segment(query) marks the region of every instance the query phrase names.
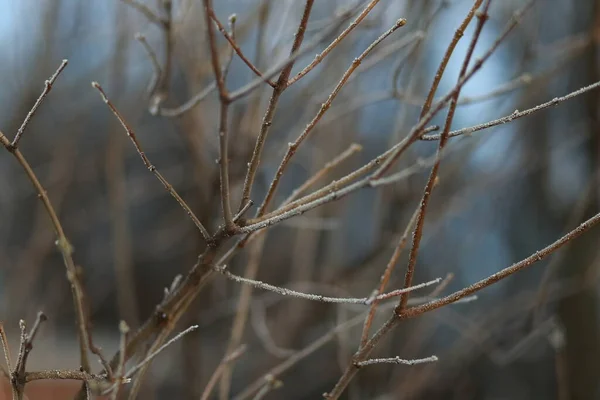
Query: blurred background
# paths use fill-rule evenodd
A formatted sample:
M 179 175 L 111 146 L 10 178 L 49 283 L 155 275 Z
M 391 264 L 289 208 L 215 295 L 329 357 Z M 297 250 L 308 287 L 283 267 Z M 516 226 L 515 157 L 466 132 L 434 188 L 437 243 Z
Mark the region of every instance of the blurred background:
M 212 233 L 220 222 L 217 120 L 218 98 L 215 91 L 193 106 L 183 107 L 213 81 L 201 1 L 173 0 L 171 11 L 163 0 L 138 1 L 172 24 L 168 32 L 126 1 L 114 0 L 0 0 L 0 76 L 0 129 L 11 139 L 62 58 L 70 61 L 26 131 L 20 145 L 56 207 L 83 274 L 95 340 L 110 357 L 118 347 L 120 319 L 135 328 L 149 316 L 176 275 L 188 271 L 205 245 L 195 226 L 143 164 L 123 130 L 89 82 L 98 81 L 136 133 L 147 155 Z M 435 354 L 441 361 L 422 366 L 382 365 L 363 368 L 344 395 L 347 399 L 600 399 L 600 342 L 598 296 L 600 230 L 595 229 L 536 265 L 479 293 L 477 301 L 453 305 L 401 324 L 377 349 L 377 357 L 423 358 Z M 454 275 L 445 292 L 457 290 L 528 256 L 599 212 L 600 91 L 594 91 L 514 122 L 451 140 L 427 217 L 415 282 Z M 363 149 L 318 183 L 322 186 L 364 164 L 400 140 L 414 124 L 445 49 L 473 2 L 469 0 L 382 0 L 362 23 L 316 68 L 283 94 L 269 135 L 252 198 L 260 202 L 287 147 L 311 120 L 354 58 L 400 17 L 408 23 L 379 45 L 352 77 L 294 159 L 277 193 L 276 204 L 354 142 Z M 386 188 L 364 190 L 270 229 L 262 252 L 251 247 L 239 253 L 229 266 L 233 272 L 280 286 L 329 295 L 364 297 L 372 292 L 420 198 L 430 168 L 418 163 L 435 153 L 437 142 L 419 142 L 403 157 L 397 168 L 413 167 L 414 174 Z M 463 90 L 453 130 L 489 121 L 540 104 L 599 80 L 600 0 L 540 0 Z M 79 368 L 73 307 L 64 268 L 49 219 L 21 167 L 7 151 L 0 152 L 0 318 L 16 347 L 19 318 L 32 322 L 40 309 L 49 315 L 30 358 L 29 368 Z M 266 398 L 316 399 L 336 382 L 359 343 L 364 307 L 315 303 L 254 290 L 238 343 L 247 344 L 247 352 L 234 364 L 229 391 L 218 387 L 213 398 L 252 398 L 251 386 L 271 371 L 283 384 Z M 210 376 L 228 350 L 234 320 L 243 321 L 244 310 L 237 305 L 243 287 L 218 275 L 196 300 L 178 328 L 199 324 L 201 328 L 156 358 L 148 374 L 140 398 L 198 399 Z M 235 36 L 245 54 L 263 71 L 287 56 L 305 2 L 290 0 L 215 0 L 215 12 L 224 25 L 231 14 L 237 14 Z M 232 106 L 230 113 L 232 189 L 235 207 L 271 89 L 264 85 Z M 368 2 L 345 0 L 317 0 L 308 25 L 305 44 L 327 31 L 320 46 L 297 61 L 293 74 L 302 68 L 349 24 Z M 483 55 L 524 1 L 496 0 L 474 55 Z M 438 91 L 441 96 L 454 86 L 476 22 L 472 23 L 459 43 Z M 256 76 L 235 56 L 226 82 L 235 90 Z M 152 94 L 153 64 L 135 34 L 141 34 L 155 52 L 165 76 Z M 402 287 L 407 254 L 403 254 L 388 288 Z M 390 306 L 382 305 L 373 327 L 378 327 L 389 316 Z M 224 39 L 218 36 L 222 59 L 230 52 Z M 305 357 L 303 352 L 313 344 L 322 344 Z

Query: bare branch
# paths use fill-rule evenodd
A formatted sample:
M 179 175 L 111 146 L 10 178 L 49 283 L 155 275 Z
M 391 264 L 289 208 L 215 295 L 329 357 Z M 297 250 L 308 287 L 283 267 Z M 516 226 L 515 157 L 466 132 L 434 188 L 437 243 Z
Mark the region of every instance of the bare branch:
M 131 140 L 135 148 L 147 169 L 152 172 L 165 188 L 170 195 L 175 199 L 188 215 L 194 223 L 204 238 L 207 242 L 211 240 L 211 236 L 203 225 L 199 220 L 191 209 L 187 204 L 180 196 L 173 187 L 158 171 L 154 165 L 150 161 L 143 151 L 134 131 L 129 126 L 123 117 L 120 113 L 108 98 L 101 86 L 96 82 L 92 82 L 92 86 L 98 90 L 103 100 L 118 120 L 124 129 L 127 135 Z
M 327 303 L 335 303 L 358 304 L 369 305 L 373 302 L 388 299 L 415 290 L 421 289 L 441 282 L 441 277 L 434 280 L 403 289 L 395 290 L 389 293 L 382 294 L 375 297 L 353 298 L 348 298 L 332 297 L 301 292 L 272 285 L 259 281 L 241 277 L 231 273 L 224 267 L 215 267 L 215 270 L 231 280 L 265 290 L 275 292 L 284 296 L 289 296 L 309 300 Z
M 55 72 L 49 79 L 45 81 L 45 85 L 44 89 L 27 115 L 25 119 L 18 130 L 11 144 L 11 148 L 17 148 L 20 140 L 28 124 L 36 112 L 39 107 L 51 90 L 56 80 L 60 74 L 66 67 L 68 63 L 68 60 L 64 59 L 58 68 Z
M 235 350 L 223 358 L 211 376 L 201 396 L 200 400 L 208 400 L 218 380 L 228 364 L 234 362 L 238 359 L 245 353 L 246 349 L 246 345 L 241 345 Z
M 402 359 L 398 356 L 390 358 L 369 359 L 364 361 L 358 362 L 355 364 L 359 367 L 367 366 L 370 365 L 386 363 L 390 364 L 415 365 L 427 363 L 438 362 L 438 357 L 434 355 L 426 358 L 418 359 Z

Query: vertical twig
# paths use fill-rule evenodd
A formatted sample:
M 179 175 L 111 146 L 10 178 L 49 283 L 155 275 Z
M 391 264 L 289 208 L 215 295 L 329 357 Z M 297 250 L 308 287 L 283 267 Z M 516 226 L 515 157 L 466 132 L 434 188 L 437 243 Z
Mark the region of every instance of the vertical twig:
M 483 0 L 475 0 L 475 1 L 471 9 L 466 18 L 465 18 L 453 37 L 450 44 L 447 48 L 442 60 L 435 74 L 434 79 L 422 108 L 419 119 L 422 119 L 430 109 L 436 92 L 451 56 L 453 53 L 457 44 L 464 35 L 464 32 L 471 21 L 475 14 L 474 10 L 478 9 L 482 3 Z
M 438 173 L 441 161 L 441 154 L 448 140 L 448 137 L 457 105 L 457 101 L 460 94 L 460 88 L 452 96 L 444 127 L 438 146 L 437 153 L 438 157 L 431 171 L 420 202 L 416 220 L 416 225 L 413 234 L 413 241 L 409 256 L 409 260 L 406 271 L 404 283 L 405 287 L 410 287 L 412 283 L 414 273 L 422 236 L 425 218 L 431 195 L 438 178 Z M 461 81 L 465 75 L 475 47 L 482 31 L 484 25 L 488 18 L 487 12 L 491 4 L 491 0 L 487 0 L 482 12 L 478 13 L 478 23 L 461 67 L 458 80 Z M 476 0 L 464 21 L 455 33 L 456 41 L 464 35 L 464 31 L 480 6 L 483 0 Z M 400 312 L 405 308 L 410 294 L 406 293 L 401 295 L 397 310 Z M 454 40 L 450 47 L 453 49 L 455 45 Z
M 208 41 L 210 46 L 211 62 L 215 79 L 219 94 L 220 102 L 219 131 L 219 144 L 220 154 L 218 162 L 220 167 L 220 177 L 221 199 L 225 228 L 229 231 L 233 232 L 235 228 L 231 206 L 229 180 L 228 128 L 228 112 L 230 101 L 229 94 L 226 88 L 225 81 L 226 76 L 221 69 L 213 23 L 210 16 L 214 14 L 214 12 L 211 0 L 203 0 Z
M 26 366 L 29 355 L 33 347 L 33 342 L 37 334 L 42 323 L 47 320 L 46 314 L 39 312 L 32 328 L 28 334 L 26 331 L 26 324 L 22 319 L 19 323 L 21 335 L 20 334 L 20 340 L 19 351 L 16 364 L 14 368 L 11 372 L 11 383 L 13 390 L 13 400 L 22 400 L 24 395 L 24 390 L 26 382 Z
M 66 67 L 68 63 L 68 60 L 64 59 L 58 68 L 55 72 L 49 79 L 45 81 L 45 85 L 44 89 L 41 94 L 38 98 L 33 106 L 28 113 L 22 124 L 19 128 L 11 144 L 11 148 L 17 148 L 20 140 L 27 126 L 39 107 L 42 103 L 51 90 L 56 80 L 60 74 Z
M 283 68 L 275 85 L 261 124 L 261 127 L 259 132 L 248 168 L 242 192 L 242 197 L 240 205 L 240 210 L 250 199 L 252 188 L 260 162 L 262 153 L 275 113 L 280 96 L 288 85 L 288 81 L 294 62 L 292 61 Z M 303 41 L 307 23 L 308 23 L 314 0 L 307 0 L 305 4 L 304 11 L 295 36 L 290 53 L 290 57 L 294 54 L 298 52 Z
M 88 333 L 86 329 L 86 320 L 83 302 L 83 289 L 78 276 L 77 269 L 72 257 L 73 249 L 65 234 L 57 214 L 45 190 L 31 167 L 23 155 L 18 148 L 19 141 L 22 136 L 16 136 L 14 141 L 10 142 L 4 134 L 0 131 L 0 143 L 14 156 L 25 172 L 36 191 L 38 196 L 41 200 L 51 221 L 57 237 L 56 245 L 61 253 L 67 272 L 67 278 L 70 284 L 71 288 L 74 306 L 76 311 L 80 353 L 81 366 L 86 372 L 90 372 L 90 367 L 88 353 Z M 50 80 L 46 82 L 45 90 L 34 106 L 36 110 L 39 106 L 39 101 L 43 100 L 52 86 L 52 84 L 60 72 L 66 67 L 67 61 L 63 60 L 57 71 Z M 22 126 L 22 133 L 35 111 L 31 111 Z
M 393 271 L 404 248 L 405 248 L 408 238 L 408 236 L 414 225 L 418 214 L 418 208 L 417 208 L 410 219 L 402 235 L 399 240 L 389 261 L 380 279 L 380 284 L 373 295 L 374 299 L 372 303 L 364 323 L 361 337 L 360 348 L 364 347 L 368 339 L 369 333 L 379 302 L 376 297 L 384 292 Z
M 128 325 L 123 319 L 119 324 L 120 339 L 120 343 L 119 348 L 120 349 L 119 362 L 115 375 L 116 383 L 111 393 L 111 400 L 116 400 L 119 398 L 120 392 L 122 386 L 125 382 L 124 373 L 125 375 L 125 349 L 127 341 L 127 336 L 130 330 Z
M 154 165 L 150 161 L 143 151 L 134 131 L 129 126 L 123 117 L 120 113 L 108 98 L 102 87 L 96 82 L 92 82 L 93 87 L 98 90 L 103 100 L 118 120 L 124 129 L 127 135 L 131 140 L 135 148 L 147 169 L 152 172 L 165 188 L 184 210 L 192 220 L 204 238 L 208 243 L 211 239 L 211 236 L 203 225 L 199 220 L 191 209 L 187 204 L 180 196 L 173 187 L 158 171 Z
M 201 396 L 200 400 L 208 400 L 213 389 L 224 370 L 226 366 L 234 362 L 242 356 L 246 350 L 246 345 L 242 345 L 235 350 L 224 357 L 219 364 L 211 376 Z

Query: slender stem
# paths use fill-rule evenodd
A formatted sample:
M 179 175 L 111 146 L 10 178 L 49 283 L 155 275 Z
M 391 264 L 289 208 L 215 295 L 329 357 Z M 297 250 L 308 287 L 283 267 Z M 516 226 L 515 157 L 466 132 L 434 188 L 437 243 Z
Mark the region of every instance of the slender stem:
M 448 138 L 464 135 L 469 135 L 475 132 L 511 122 L 519 118 L 525 117 L 541 110 L 555 106 L 561 103 L 572 99 L 583 94 L 596 89 L 600 88 L 600 81 L 599 81 L 579 89 L 561 97 L 556 97 L 551 100 L 528 109 L 521 111 L 517 110 L 509 115 L 498 119 L 481 124 L 449 132 Z M 440 140 L 440 134 L 433 134 L 431 135 L 423 135 L 420 139 L 422 140 L 431 141 Z
M 221 375 L 225 369 L 225 367 L 238 359 L 245 353 L 246 349 L 246 345 L 241 345 L 235 350 L 223 358 L 211 376 L 201 396 L 200 400 L 208 400 L 213 390 Z
M 357 367 L 362 367 L 371 365 L 386 363 L 390 364 L 415 365 L 435 362 L 439 361 L 437 356 L 432 356 L 420 359 L 402 359 L 398 357 L 386 358 L 370 359 L 356 363 Z
M 392 154 L 403 143 L 399 143 L 351 173 L 337 180 L 332 181 L 330 184 L 314 192 L 299 199 L 293 201 L 287 204 L 283 203 L 278 209 L 259 218 L 250 220 L 249 223 L 257 223 L 277 216 L 294 209 L 300 206 L 324 197 L 325 196 L 331 194 L 332 191 L 336 191 L 360 177 L 375 169 Z M 425 131 L 433 131 L 439 129 L 436 125 L 426 129 Z
M 92 86 L 98 90 L 103 100 L 121 124 L 147 169 L 154 174 L 168 192 L 180 205 L 194 223 L 204 238 L 207 242 L 211 240 L 211 236 L 189 206 L 166 179 L 162 175 L 150 161 L 142 149 L 140 142 L 139 142 L 135 133 L 127 123 L 124 118 L 108 98 L 102 87 L 96 82 L 92 82 Z
M 216 270 L 227 278 L 236 282 L 248 285 L 265 290 L 274 292 L 284 296 L 287 296 L 314 301 L 328 303 L 357 304 L 370 305 L 374 302 L 389 299 L 414 290 L 418 290 L 441 282 L 441 278 L 436 279 L 407 288 L 396 290 L 378 295 L 374 297 L 352 298 L 342 297 L 332 297 L 309 293 L 300 292 L 295 290 L 280 287 L 265 283 L 257 280 L 245 278 L 231 273 L 224 267 L 215 267 Z
M 454 88 L 435 104 L 413 128 L 392 154 L 379 168 L 376 172 L 372 174 L 372 180 L 380 179 L 393 165 L 409 146 L 411 145 L 423 135 L 423 129 L 431 120 L 452 98 L 457 91 L 461 90 L 464 85 L 480 70 L 485 61 L 487 61 L 507 36 L 518 24 L 525 13 L 534 4 L 536 0 L 529 0 L 524 7 L 516 12 L 504 29 L 487 51 L 481 58 L 477 59 L 474 65 L 457 84 Z
M 429 110 L 440 82 L 450 59 L 460 39 L 464 36 L 464 32 L 474 16 L 476 11 L 480 6 L 483 0 L 475 0 L 474 3 L 469 12 L 455 33 L 450 44 L 447 48 L 442 60 L 434 77 L 434 79 L 422 108 L 421 113 L 419 118 L 422 119 Z
M 33 107 L 31 108 L 23 122 L 19 128 L 11 144 L 12 147 L 14 148 L 18 147 L 18 144 L 27 126 L 39 107 L 42 103 L 51 90 L 56 80 L 61 73 L 66 67 L 68 63 L 68 60 L 64 59 L 58 68 L 55 72 L 49 79 L 45 81 L 45 85 L 44 89 L 41 94 L 36 101 Z
M 279 73 L 289 65 L 318 46 L 322 41 L 338 29 L 339 25 L 350 15 L 350 11 L 349 11 L 339 16 L 339 17 L 334 23 L 330 24 L 329 28 L 314 37 L 312 41 L 305 45 L 303 48 L 299 49 L 287 58 L 277 63 L 268 70 L 264 72 L 262 78 L 257 78 L 230 94 L 230 99 L 232 102 L 244 97 L 250 93 L 265 81 L 265 79 L 270 79 Z
M 289 86 L 296 82 L 322 62 L 323 59 L 351 32 L 360 24 L 377 4 L 381 0 L 371 0 L 369 3 L 351 24 L 326 47 L 322 52 L 315 56 L 314 60 L 297 74 L 289 80 L 288 85 Z
M 321 106 L 319 110 L 315 116 L 295 141 L 288 145 L 288 149 L 281 162 L 270 185 L 266 196 L 258 210 L 257 216 L 261 216 L 265 213 L 268 206 L 272 200 L 281 178 L 289 162 L 296 152 L 299 147 L 310 134 L 316 125 L 331 106 L 332 103 L 346 83 L 352 74 L 359 66 L 364 58 L 369 55 L 374 48 L 386 38 L 398 29 L 406 24 L 406 19 L 398 19 L 394 25 L 380 36 L 367 47 L 358 57 L 354 59 L 351 65 L 342 76 L 340 80 L 327 99 Z
M 90 372 L 90 366 L 88 354 L 88 333 L 86 327 L 86 320 L 83 302 L 84 293 L 82 285 L 79 279 L 78 272 L 72 257 L 73 249 L 65 234 L 62 226 L 54 208 L 45 190 L 29 164 L 18 148 L 13 147 L 11 143 L 4 134 L 0 131 L 0 142 L 8 151 L 12 153 L 25 172 L 36 191 L 44 206 L 53 226 L 57 237 L 56 244 L 60 251 L 67 271 L 67 278 L 70 284 L 72 293 L 73 301 L 76 312 L 81 366 L 86 372 Z
M 228 33 L 223 25 L 219 20 L 215 14 L 212 8 L 209 11 L 209 15 L 216 25 L 218 29 L 226 40 L 228 41 L 235 52 L 240 58 L 258 77 L 263 78 L 262 73 L 258 69 L 244 54 L 241 49 L 237 44 L 234 38 Z M 264 81 L 270 85 L 270 86 L 275 87 L 275 83 L 274 83 L 267 79 Z
M 438 178 L 438 174 L 441 162 L 441 157 L 438 157 L 432 168 L 428 179 L 420 202 L 414 231 L 412 236 L 413 240 L 409 255 L 409 260 L 405 276 L 404 287 L 411 287 L 421 242 L 426 214 L 433 190 Z M 484 25 L 488 17 L 487 12 L 492 0 L 488 0 L 486 3 L 482 12 L 478 14 L 478 23 L 466 54 L 463 61 L 459 75 L 459 82 L 465 75 L 476 44 L 481 34 Z M 440 156 L 448 141 L 448 136 L 456 110 L 458 98 L 461 90 L 457 90 L 454 94 L 451 100 L 443 131 L 438 145 L 437 154 Z M 470 10 L 466 18 L 456 32 L 455 36 L 457 40 L 464 35 L 464 31 L 480 6 L 483 1 L 476 1 Z M 401 310 L 406 307 L 409 296 L 408 294 L 402 294 L 397 308 Z
M 231 207 L 229 177 L 228 127 L 228 109 L 231 102 L 225 83 L 226 74 L 221 69 L 213 24 L 211 20 L 211 15 L 214 15 L 212 0 L 204 0 L 205 23 L 207 26 L 207 35 L 210 48 L 211 58 L 211 62 L 220 99 L 219 136 L 219 145 L 220 153 L 219 157 L 221 201 L 224 221 L 227 230 L 233 231 L 235 227 Z
M 410 219 L 402 235 L 399 240 L 389 261 L 380 279 L 380 284 L 378 288 L 375 292 L 375 298 L 379 296 L 386 288 L 392 273 L 402 252 L 406 245 L 408 238 L 408 236 L 416 220 L 418 212 L 418 208 L 417 208 Z M 370 330 L 379 302 L 376 298 L 372 303 L 364 323 L 361 337 L 360 348 L 364 347 L 368 339 Z
M 253 152 L 248 168 L 242 192 L 242 196 L 240 208 L 250 200 L 251 192 L 261 159 L 262 153 L 275 113 L 279 99 L 281 95 L 287 86 L 289 77 L 295 61 L 292 61 L 283 68 L 275 85 L 261 124 L 260 130 L 258 134 Z M 304 9 L 302 17 L 297 29 L 295 37 L 290 53 L 290 58 L 298 52 L 304 39 L 304 36 L 314 1 L 315 0 L 307 0 Z

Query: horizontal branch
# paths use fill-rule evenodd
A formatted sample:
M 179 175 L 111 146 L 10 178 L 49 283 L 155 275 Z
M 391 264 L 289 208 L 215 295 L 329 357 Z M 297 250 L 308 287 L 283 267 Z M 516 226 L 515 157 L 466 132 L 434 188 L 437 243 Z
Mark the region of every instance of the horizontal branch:
M 437 356 L 434 355 L 429 357 L 420 359 L 402 359 L 398 356 L 390 358 L 386 358 L 370 359 L 356 363 L 356 366 L 361 367 L 371 365 L 388 363 L 386 364 L 392 364 L 413 365 L 436 362 L 439 360 Z
M 564 96 L 554 98 L 549 101 L 523 111 L 516 110 L 511 114 L 501 118 L 478 125 L 453 131 L 449 133 L 449 137 L 454 137 L 464 135 L 468 135 L 478 131 L 511 122 L 517 119 L 528 116 L 534 113 L 550 107 L 555 106 L 565 101 L 569 100 L 600 87 L 600 81 L 579 89 Z M 432 134 L 430 135 L 423 135 L 420 140 L 429 141 L 435 141 L 440 139 L 440 134 Z
M 404 289 L 399 289 L 373 297 L 356 298 L 332 297 L 315 294 L 306 293 L 276 286 L 259 281 L 241 277 L 229 272 L 226 267 L 215 267 L 214 269 L 229 279 L 239 283 L 246 284 L 258 288 L 274 292 L 286 296 L 296 297 L 302 299 L 328 303 L 362 304 L 369 305 L 373 302 L 384 300 L 409 292 L 427 287 L 441 282 L 441 278 L 436 279 Z

